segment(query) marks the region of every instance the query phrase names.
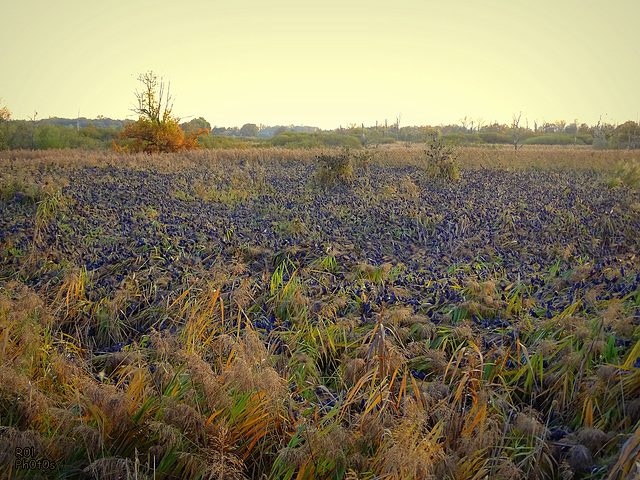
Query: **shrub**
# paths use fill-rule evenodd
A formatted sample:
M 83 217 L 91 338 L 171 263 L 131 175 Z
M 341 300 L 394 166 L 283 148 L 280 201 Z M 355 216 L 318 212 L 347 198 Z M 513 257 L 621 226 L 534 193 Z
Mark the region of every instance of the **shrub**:
M 177 123 L 177 119 L 172 118 L 158 122 L 146 118 L 140 117 L 137 122 L 126 124 L 119 137 L 124 140 L 132 140 L 132 142 L 127 142 L 124 146 L 120 146 L 114 141 L 113 145 L 115 150 L 152 153 L 167 152 L 176 152 L 182 150 L 188 150 L 200 148 L 197 142 L 198 135 L 204 134 L 209 132 L 200 130 L 196 133 L 185 137 L 184 133 Z
M 636 161 L 631 161 L 618 164 L 613 171 L 613 175 L 607 182 L 607 186 L 610 188 L 614 188 L 621 185 L 634 189 L 640 188 L 640 163 Z
M 444 139 L 439 130 L 429 135 L 427 142 L 427 148 L 425 152 L 427 159 L 427 163 L 435 172 L 435 176 L 445 179 L 451 182 L 457 182 L 459 179 L 459 170 L 453 148 L 445 143 Z
M 507 134 L 498 132 L 483 132 L 478 134 L 481 139 L 486 143 L 499 144 L 508 144 L 512 142 L 512 139 Z
M 323 153 L 317 157 L 320 163 L 320 167 L 316 174 L 316 180 L 320 185 L 327 186 L 333 185 L 338 182 L 350 184 L 353 176 L 353 155 L 346 149 L 341 153 L 333 153 L 329 154 Z
M 480 144 L 485 143 L 481 136 L 477 133 L 473 133 L 471 134 L 459 132 L 456 132 L 443 135 L 444 139 L 448 144 L 458 146 L 462 146 L 474 144 Z
M 180 119 L 172 114 L 173 107 L 168 89 L 166 93 L 166 100 L 162 103 L 165 96 L 165 88 L 162 80 L 158 81 L 157 75 L 150 71 L 138 77 L 145 88 L 142 92 L 136 92 L 139 107 L 133 110 L 140 116 L 136 122 L 126 124 L 119 136 L 120 140 L 125 140 L 124 145 L 119 145 L 114 139 L 113 146 L 114 150 L 152 153 L 165 152 L 174 152 L 201 148 L 196 139 L 199 135 L 208 134 L 208 130 L 199 129 L 185 138 L 184 132 L 179 125 Z
M 522 142 L 523 144 L 532 145 L 573 145 L 574 143 L 578 145 L 585 145 L 584 141 L 580 138 L 575 138 L 574 135 L 568 134 L 546 134 L 543 135 L 531 137 L 527 139 Z
M 361 148 L 361 143 L 359 139 L 350 135 L 342 135 L 333 133 L 317 132 L 310 133 L 308 132 L 283 132 L 269 139 L 267 143 L 273 146 L 279 146 L 287 148 L 305 148 L 332 147 L 355 148 Z

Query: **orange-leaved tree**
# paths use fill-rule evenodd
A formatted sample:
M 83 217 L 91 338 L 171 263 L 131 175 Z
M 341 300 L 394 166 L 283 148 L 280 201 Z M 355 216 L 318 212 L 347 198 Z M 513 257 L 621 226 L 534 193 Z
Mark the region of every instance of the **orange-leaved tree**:
M 173 152 L 201 148 L 197 143 L 198 136 L 202 134 L 209 134 L 208 130 L 199 129 L 186 137 L 179 125 L 180 118 L 172 114 L 173 105 L 169 87 L 166 91 L 166 100 L 164 82 L 151 71 L 139 75 L 138 79 L 144 86 L 143 90 L 135 92 L 138 103 L 138 107 L 132 110 L 139 115 L 138 121 L 131 123 L 127 123 L 119 136 L 119 141 L 113 141 L 113 149 L 121 151 L 146 152 L 150 153 L 163 152 Z

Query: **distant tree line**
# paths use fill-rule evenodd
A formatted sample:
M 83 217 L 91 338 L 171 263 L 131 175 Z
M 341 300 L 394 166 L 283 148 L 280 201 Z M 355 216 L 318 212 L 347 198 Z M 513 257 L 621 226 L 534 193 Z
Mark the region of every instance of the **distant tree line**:
M 346 147 L 375 146 L 393 142 L 424 143 L 434 131 L 439 130 L 447 144 L 457 146 L 491 144 L 513 144 L 516 137 L 518 145 L 585 145 L 597 148 L 632 149 L 640 148 L 640 125 L 632 120 L 618 125 L 602 123 L 592 126 L 576 122 L 568 124 L 563 121 L 517 125 L 464 120 L 454 125 L 400 127 L 396 124 L 368 126 L 354 124 L 327 131 L 308 126 L 270 126 L 248 123 L 240 127 L 213 127 L 202 116 L 179 124 L 185 136 L 189 137 L 199 130 L 209 130 L 211 134 L 198 136 L 198 144 L 204 148 L 247 148 L 255 146 L 276 146 L 294 148 L 328 147 L 339 146 Z M 9 111 L 4 106 L 0 119 L 0 149 L 57 149 L 68 148 L 91 149 L 109 149 L 130 121 L 100 117 L 93 119 L 84 118 L 70 119 L 57 117 L 37 120 L 11 120 Z
M 462 121 L 461 124 L 433 126 L 407 126 L 398 128 L 397 124 L 366 127 L 362 125 L 351 124 L 345 128 L 340 127 L 332 132 L 344 135 L 349 135 L 360 139 L 363 145 L 372 145 L 397 142 L 425 143 L 435 130 L 439 130 L 447 144 L 458 146 L 486 144 L 514 144 L 514 138 L 521 145 L 590 145 L 596 148 L 629 149 L 640 148 L 640 125 L 636 122 L 630 121 L 617 125 L 602 123 L 592 126 L 576 122 L 569 124 L 563 121 L 536 123 L 523 126 L 515 122 L 511 124 L 471 122 Z

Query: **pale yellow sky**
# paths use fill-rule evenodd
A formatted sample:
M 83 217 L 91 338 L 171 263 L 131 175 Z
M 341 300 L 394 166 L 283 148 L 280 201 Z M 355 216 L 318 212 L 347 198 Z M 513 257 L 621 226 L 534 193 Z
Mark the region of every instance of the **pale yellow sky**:
M 600 119 L 609 123 L 637 120 L 640 112 L 640 2 L 636 0 L 474 0 L 387 0 L 261 1 L 74 0 L 5 2 L 0 19 L 0 96 L 16 118 L 27 118 L 37 111 L 39 117 L 91 117 L 132 118 L 138 74 L 151 69 L 171 82 L 175 113 L 183 118 L 204 116 L 213 126 L 240 126 L 245 123 L 313 125 L 328 129 L 351 123 L 373 125 L 376 121 L 393 123 L 401 114 L 401 125 L 452 124 L 464 116 L 509 124 L 515 112 L 532 121 L 577 120 L 592 124 Z

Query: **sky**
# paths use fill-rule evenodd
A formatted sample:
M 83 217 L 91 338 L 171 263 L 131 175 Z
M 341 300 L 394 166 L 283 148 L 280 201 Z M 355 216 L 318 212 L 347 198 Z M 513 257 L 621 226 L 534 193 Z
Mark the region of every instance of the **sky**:
M 329 129 L 355 124 L 395 123 L 399 118 L 400 126 L 454 124 L 464 117 L 485 123 L 511 123 L 514 113 L 530 123 L 561 120 L 591 124 L 637 121 L 640 113 L 640 2 L 636 0 L 392 0 L 325 0 L 321 1 L 209 0 L 174 1 L 162 0 L 24 0 L 4 3 L 0 20 L 0 97 L 16 119 L 60 117 L 135 119 L 136 89 L 140 89 L 139 74 L 151 70 L 170 84 L 175 114 L 185 120 L 202 116 L 214 126 L 273 125 L 306 125 Z

